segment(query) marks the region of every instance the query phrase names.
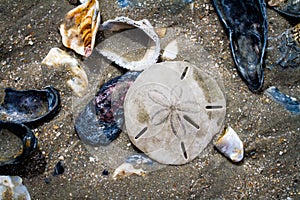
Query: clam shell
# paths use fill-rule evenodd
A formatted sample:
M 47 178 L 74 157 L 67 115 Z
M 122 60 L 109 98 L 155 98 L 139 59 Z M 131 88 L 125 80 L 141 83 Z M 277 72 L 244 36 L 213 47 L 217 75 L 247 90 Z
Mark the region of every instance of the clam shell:
M 96 47 L 97 51 L 110 60 L 116 63 L 120 66 L 127 69 L 137 71 L 143 70 L 153 64 L 157 62 L 160 52 L 160 43 L 159 38 L 149 21 L 145 19 L 140 21 L 135 21 L 129 18 L 125 17 L 118 17 L 115 19 L 106 21 L 101 25 L 100 30 L 119 31 L 124 31 L 110 37 L 102 42 Z M 141 56 L 137 56 L 137 54 L 141 54 Z M 129 54 L 131 56 L 125 56 Z
M 5 90 L 5 94 L 4 99 L 0 106 L 0 120 L 6 122 L 11 122 L 22 123 L 28 125 L 33 125 L 44 121 L 49 120 L 55 116 L 59 112 L 60 106 L 60 97 L 59 93 L 56 89 L 51 86 L 49 86 L 42 90 L 18 90 L 7 88 Z
M 224 132 L 218 139 L 214 145 L 220 152 L 232 161 L 235 162 L 239 162 L 243 160 L 244 154 L 243 144 L 242 142 L 235 131 L 230 127 L 230 126 L 226 128 Z
M 68 12 L 65 17 L 64 21 L 60 26 L 60 31 L 62 38 L 63 45 L 67 47 L 72 49 L 79 54 L 87 57 L 91 55 L 94 47 L 95 43 L 96 34 L 98 30 L 100 22 L 100 15 L 99 4 L 98 0 L 89 0 L 78 6 L 72 10 Z
M 83 64 L 76 59 L 71 56 L 66 52 L 58 48 L 52 48 L 44 59 L 43 58 L 42 64 L 44 64 L 48 66 L 56 68 L 59 67 L 66 67 L 68 71 L 70 71 L 72 75 L 72 79 L 67 80 L 68 87 L 69 86 L 77 96 L 81 97 L 87 92 L 89 84 L 89 81 L 86 72 L 85 72 Z
M 126 74 L 114 78 L 109 81 L 101 86 L 99 90 L 95 96 L 88 104 L 85 108 L 83 112 L 79 115 L 75 122 L 75 127 L 76 131 L 80 138 L 82 140 L 87 144 L 94 146 L 107 145 L 116 138 L 117 138 L 121 131 L 124 122 L 123 105 L 124 99 L 128 89 L 134 81 L 139 74 L 139 72 L 127 72 Z
M 19 162 L 30 155 L 37 149 L 37 145 L 38 141 L 33 132 L 26 126 L 22 124 L 17 123 L 7 122 L 0 121 L 0 132 L 5 131 L 15 135 L 22 141 L 23 145 L 22 150 L 12 157 L 0 157 L 0 166 L 11 164 L 15 164 Z M 1 155 L 3 155 L 2 152 Z
M 194 159 L 206 147 L 213 137 L 219 130 L 225 117 L 226 105 L 224 96 L 218 84 L 211 77 L 195 66 L 188 62 L 165 62 L 156 64 L 143 71 L 127 92 L 124 105 L 125 113 L 125 125 L 130 139 L 134 145 L 152 159 L 164 164 L 169 164 L 178 165 L 187 163 Z
M 30 195 L 27 189 L 22 183 L 22 178 L 18 176 L 0 176 L 0 199 L 14 199 L 31 200 Z

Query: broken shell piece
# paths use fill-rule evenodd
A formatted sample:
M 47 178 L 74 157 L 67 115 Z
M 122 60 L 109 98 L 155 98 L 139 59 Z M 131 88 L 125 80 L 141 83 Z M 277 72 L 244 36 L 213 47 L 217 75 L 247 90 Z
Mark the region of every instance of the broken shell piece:
M 83 64 L 78 62 L 77 60 L 64 51 L 58 48 L 52 48 L 49 52 L 47 56 L 43 59 L 42 64 L 44 64 L 51 67 L 57 67 L 66 66 L 71 72 L 73 76 L 71 79 L 67 80 L 67 82 L 68 86 L 72 89 L 77 96 L 81 97 L 84 95 L 88 88 L 88 80 L 87 75 L 83 68 Z
M 134 174 L 142 176 L 146 175 L 147 171 L 151 171 L 151 165 L 153 169 L 153 165 L 158 164 L 152 160 L 145 155 L 143 154 L 135 154 L 130 156 L 129 156 L 124 163 L 119 166 L 115 171 L 113 175 L 113 179 L 120 179 L 131 175 Z M 150 170 L 149 168 L 150 165 Z
M 113 20 L 109 20 L 105 22 L 101 25 L 100 30 L 104 30 L 117 31 L 127 30 L 120 33 L 116 34 L 100 43 L 97 47 L 97 51 L 110 60 L 113 61 L 122 67 L 131 70 L 140 71 L 157 62 L 160 51 L 160 43 L 159 38 L 149 21 L 145 19 L 140 21 L 135 21 L 129 18 L 125 17 L 119 17 Z
M 285 107 L 285 109 L 289 111 L 294 114 L 300 114 L 300 104 L 295 97 L 291 97 L 280 92 L 279 89 L 273 86 L 271 87 L 270 87 L 264 92 L 277 103 L 278 103 Z
M 14 199 L 31 200 L 30 195 L 27 189 L 22 183 L 22 178 L 18 176 L 0 176 L 0 199 Z
M 4 122 L 0 121 L 1 146 L 0 159 L 0 166 L 2 166 L 12 164 L 17 164 L 17 163 L 31 155 L 37 149 L 38 141 L 33 132 L 26 126 L 22 124 L 9 122 Z M 16 147 L 12 147 L 11 141 L 8 141 L 10 149 L 9 150 L 4 147 L 3 142 L 5 139 L 4 137 L 8 138 L 9 134 L 13 134 L 19 138 L 22 142 L 22 146 L 20 149 Z M 17 153 L 13 152 L 15 154 L 13 155 L 6 155 L 9 154 L 11 148 L 17 150 Z
M 300 1 L 298 0 L 269 0 L 267 4 L 279 13 L 284 15 L 285 16 L 289 17 L 300 18 Z
M 60 97 L 59 93 L 56 89 L 51 86 L 49 86 L 42 90 L 17 90 L 9 88 L 5 88 L 5 95 L 3 101 L 0 106 L 0 120 L 4 122 L 11 122 L 22 123 L 28 125 L 33 125 L 45 121 L 52 119 L 59 112 L 60 108 Z
M 207 145 L 215 134 L 219 131 L 225 116 L 226 106 L 224 95 L 216 81 L 209 76 L 197 67 L 187 62 L 177 62 L 164 62 L 153 65 L 141 73 L 129 89 L 125 98 L 124 108 L 126 128 L 130 139 L 134 145 L 152 159 L 164 164 L 178 165 L 187 163 L 193 160 Z
M 225 129 L 223 134 L 219 137 L 215 144 L 214 144 L 217 149 L 224 155 L 234 162 L 239 162 L 243 159 L 244 155 L 243 143 L 242 142 L 235 131 L 234 131 L 230 126 Z
M 123 178 L 131 175 L 134 174 L 141 176 L 142 176 L 146 175 L 146 171 L 145 171 L 142 169 L 135 169 L 133 165 L 134 164 L 128 163 L 124 163 L 122 164 L 114 171 L 113 175 L 113 179 L 115 180 Z
M 65 46 L 72 49 L 79 54 L 87 57 L 91 55 L 95 44 L 95 39 L 98 28 L 100 23 L 100 19 L 99 2 L 96 0 L 89 0 L 80 5 L 72 10 L 68 12 L 63 23 L 60 27 L 60 32 L 62 37 L 62 41 Z
M 268 38 L 268 45 L 266 57 L 266 66 L 271 70 L 274 66 L 278 65 L 284 68 L 289 67 L 295 68 L 300 66 L 300 23 L 295 26 L 282 32 L 282 33 L 277 36 Z
M 178 44 L 176 39 L 172 41 L 166 46 L 162 55 L 162 59 L 165 60 L 173 60 L 177 57 L 178 51 Z

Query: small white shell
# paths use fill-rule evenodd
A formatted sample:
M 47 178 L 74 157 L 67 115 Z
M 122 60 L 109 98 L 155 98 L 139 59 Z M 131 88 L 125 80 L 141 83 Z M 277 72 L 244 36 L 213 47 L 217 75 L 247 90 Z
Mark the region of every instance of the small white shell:
M 134 164 L 128 163 L 124 163 L 122 164 L 115 170 L 113 174 L 113 178 L 114 180 L 121 179 L 123 178 L 131 175 L 134 174 L 142 176 L 145 176 L 146 173 L 147 172 L 142 169 L 135 169 L 133 165 Z
M 42 64 L 44 64 L 51 67 L 59 67 L 66 66 L 68 71 L 69 70 L 70 70 L 73 76 L 71 79 L 67 80 L 67 83 L 70 88 L 74 91 L 74 93 L 80 97 L 84 95 L 88 88 L 88 80 L 87 75 L 83 68 L 81 63 L 79 63 L 76 59 L 72 57 L 64 51 L 58 48 L 52 48 L 49 52 L 47 56 L 43 59 Z
M 236 132 L 230 127 L 230 126 L 226 128 L 224 132 L 218 139 L 214 145 L 218 150 L 232 161 L 235 162 L 239 162 L 243 159 L 244 155 L 243 143 L 242 142 Z
M 0 176 L 0 199 L 18 199 L 31 200 L 30 195 L 27 189 L 22 183 L 22 178 L 21 178 L 18 176 Z
M 146 39 L 150 39 L 148 44 L 146 44 L 142 47 L 146 48 L 146 52 L 144 53 L 142 58 L 135 60 L 130 60 L 123 56 L 126 54 L 131 53 L 135 54 L 135 52 L 139 50 L 135 46 L 130 50 L 131 44 L 141 42 L 139 43 L 145 43 L 145 36 L 141 41 L 132 41 L 130 37 L 130 39 L 126 40 L 126 33 L 122 34 L 123 32 L 116 34 L 100 43 L 97 47 L 97 49 L 101 54 L 117 64 L 122 67 L 131 70 L 139 71 L 145 69 L 151 65 L 157 62 L 160 52 L 160 42 L 159 38 L 154 29 L 148 20 L 144 19 L 140 21 L 135 21 L 129 18 L 125 17 L 118 17 L 115 19 L 106 21 L 101 25 L 100 30 L 119 31 L 125 30 L 130 31 L 137 28 L 144 33 L 148 37 Z M 118 41 L 121 37 L 125 39 L 117 43 L 117 49 L 112 49 L 111 50 L 111 46 Z M 130 36 L 134 35 L 137 38 L 141 37 L 141 33 L 134 33 L 128 35 Z M 117 52 L 118 48 L 121 48 L 122 52 Z M 124 48 L 120 47 L 124 45 Z M 124 44 L 119 44 L 121 42 Z M 137 47 L 140 48 L 140 46 Z

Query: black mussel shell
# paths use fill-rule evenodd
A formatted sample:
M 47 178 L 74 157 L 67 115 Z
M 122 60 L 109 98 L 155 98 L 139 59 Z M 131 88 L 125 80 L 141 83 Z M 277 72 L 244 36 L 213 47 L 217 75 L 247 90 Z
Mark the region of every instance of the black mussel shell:
M 282 15 L 289 18 L 294 18 L 299 20 L 300 18 L 300 1 L 298 0 L 289 0 L 281 2 L 280 1 L 279 5 L 272 7 L 275 10 Z
M 11 122 L 22 123 L 30 126 L 39 123 L 43 121 L 49 120 L 55 116 L 58 112 L 60 108 L 60 97 L 59 93 L 54 87 L 49 86 L 42 90 L 17 90 L 9 88 L 5 89 L 5 95 L 4 100 L 0 106 L 0 120 L 7 122 Z
M 267 19 L 266 6 L 263 0 L 248 0 L 244 1 L 230 0 L 212 0 L 220 20 L 221 20 L 229 36 L 231 52 L 236 66 L 240 74 L 250 90 L 254 92 L 259 91 L 263 84 L 264 78 L 262 65 L 266 46 L 268 25 L 267 24 Z
M 126 93 L 131 85 L 133 83 L 140 73 L 141 72 L 132 72 L 130 71 L 121 76 L 112 79 L 106 83 L 102 85 L 96 95 L 87 105 L 83 111 L 78 117 L 75 122 L 75 129 L 80 139 L 86 143 L 93 146 L 103 145 L 107 145 L 119 136 L 122 127 L 124 123 L 124 109 L 123 105 Z
M 19 152 L 14 156 L 10 158 L 1 158 L 0 156 L 0 166 L 11 164 L 16 164 L 22 160 L 23 159 L 29 156 L 37 149 L 37 145 L 38 141 L 33 132 L 26 126 L 22 124 L 10 122 L 6 122 L 0 121 L 0 131 L 2 130 L 6 130 L 13 134 L 14 134 L 21 139 L 23 143 L 23 147 L 21 152 Z M 4 137 L 1 134 L 0 137 Z

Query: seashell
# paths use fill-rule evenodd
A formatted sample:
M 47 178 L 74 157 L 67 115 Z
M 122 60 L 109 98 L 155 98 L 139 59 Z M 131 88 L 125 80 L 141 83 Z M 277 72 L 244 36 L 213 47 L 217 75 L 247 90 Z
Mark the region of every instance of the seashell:
M 22 183 L 22 178 L 18 176 L 0 176 L 0 199 L 15 199 L 30 200 L 31 198 L 29 193 L 26 187 Z
M 100 22 L 100 17 L 99 4 L 98 0 L 89 0 L 80 5 L 67 13 L 64 21 L 60 26 L 60 33 L 62 37 L 62 41 L 65 46 L 72 49 L 79 54 L 87 57 L 91 55 L 94 47 L 95 43 L 96 34 L 98 30 Z
M 267 4 L 279 13 L 284 15 L 285 16 L 289 17 L 300 18 L 300 1 L 298 0 L 269 0 Z
M 129 18 L 125 17 L 118 17 L 113 20 L 109 20 L 105 22 L 101 25 L 100 30 L 121 31 L 123 30 L 123 32 L 116 34 L 100 43 L 97 47 L 97 51 L 110 60 L 122 67 L 130 70 L 137 71 L 143 70 L 149 66 L 157 62 L 160 52 L 160 43 L 159 38 L 149 21 L 145 19 L 140 21 L 135 21 Z
M 106 145 L 115 139 L 120 134 L 123 123 L 124 123 L 123 102 L 128 89 L 135 80 L 139 74 L 139 72 L 128 72 L 123 75 L 112 79 L 100 87 L 100 88 L 95 97 L 88 104 L 82 113 L 78 117 L 75 122 L 75 128 L 77 133 L 81 140 L 88 144 L 93 146 Z
M 143 152 L 152 159 L 160 163 L 165 164 L 179 165 L 187 163 L 193 160 L 206 147 L 213 137 L 220 129 L 225 116 L 226 106 L 224 95 L 216 81 L 194 65 L 186 62 L 175 62 L 164 62 L 153 65 L 141 73 L 140 75 L 129 89 L 125 98 L 124 109 L 126 130 L 132 143 Z
M 141 176 L 145 176 L 147 172 L 142 169 L 138 169 L 134 168 L 134 166 L 130 163 L 124 163 L 122 164 L 115 170 L 113 174 L 113 178 L 114 180 L 121 179 L 123 178 L 131 175 L 134 174 Z
M 130 175 L 135 174 L 141 176 L 145 176 L 148 171 L 147 169 L 148 167 L 146 166 L 150 166 L 154 165 L 154 161 L 153 161 L 146 156 L 142 154 L 136 154 L 128 157 L 124 163 L 123 163 L 117 168 L 116 169 L 113 174 L 113 179 L 115 180 L 130 176 Z
M 267 34 L 268 28 L 267 21 L 266 6 L 263 0 L 253 1 L 255 0 L 247 1 L 236 1 L 228 0 L 230 1 L 212 0 L 220 20 L 223 24 L 229 36 L 231 52 L 236 66 L 240 74 L 246 83 L 249 89 L 254 92 L 259 91 L 262 87 L 264 78 L 262 65 L 267 39 Z
M 178 44 L 176 39 L 172 41 L 166 46 L 162 55 L 162 59 L 165 60 L 173 60 L 177 57 L 179 49 L 178 51 Z
M 235 131 L 229 126 L 224 130 L 223 134 L 219 137 L 214 145 L 220 152 L 232 161 L 235 162 L 239 162 L 243 160 L 244 154 L 243 143 L 240 139 Z
M 64 170 L 63 161 L 58 161 L 60 162 L 56 162 L 58 163 L 56 164 L 54 169 L 53 176 L 56 176 L 64 173 Z
M 292 97 L 291 97 L 280 92 L 279 89 L 273 86 L 271 87 L 270 87 L 266 90 L 265 91 L 266 95 L 267 95 L 277 103 L 281 104 L 284 108 L 293 114 L 300 114 L 300 105 L 296 98 Z
M 4 99 L 0 106 L 0 120 L 6 122 L 11 122 L 22 123 L 28 125 L 33 125 L 40 122 L 52 119 L 59 111 L 60 107 L 60 97 L 59 93 L 56 89 L 51 86 L 49 86 L 42 90 L 16 90 L 8 88 L 5 89 L 5 94 Z
M 278 65 L 284 68 L 289 67 L 295 68 L 299 66 L 300 62 L 300 23 L 295 26 L 291 28 L 286 30 L 279 35 L 275 37 L 269 37 L 268 40 L 268 46 L 266 56 L 266 66 L 271 70 L 274 66 Z
M 5 152 L 1 153 L 0 162 L 0 166 L 11 164 L 15 164 L 19 162 L 33 153 L 37 148 L 37 143 L 38 143 L 37 139 L 32 131 L 26 126 L 22 124 L 17 123 L 7 122 L 0 121 L 0 130 L 1 136 L 3 136 L 7 134 L 13 134 L 17 136 L 22 142 L 22 148 L 15 155 L 11 156 L 5 156 Z M 2 151 L 4 150 L 1 147 Z
M 83 64 L 78 61 L 78 60 L 74 58 L 64 51 L 58 48 L 52 48 L 44 59 L 43 58 L 42 64 L 44 64 L 48 66 L 57 68 L 58 67 L 66 66 L 69 71 L 71 72 L 73 77 L 67 81 L 68 86 L 70 87 L 77 96 L 81 97 L 85 94 L 88 89 L 89 82 L 88 79 L 87 75 L 84 69 Z

